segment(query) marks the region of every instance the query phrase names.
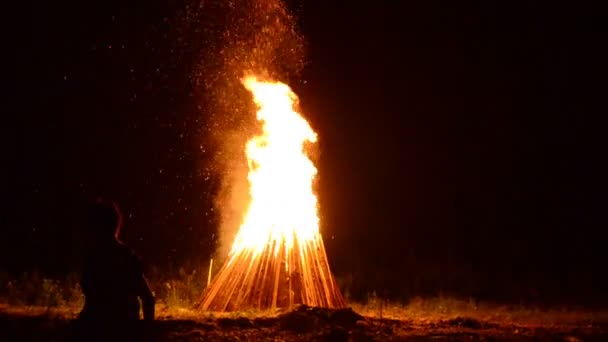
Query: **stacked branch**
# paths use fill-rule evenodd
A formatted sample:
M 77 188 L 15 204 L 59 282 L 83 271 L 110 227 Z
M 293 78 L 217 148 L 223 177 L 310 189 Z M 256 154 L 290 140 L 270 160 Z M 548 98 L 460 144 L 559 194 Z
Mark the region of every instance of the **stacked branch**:
M 319 307 L 336 308 L 343 308 L 346 304 L 331 273 L 321 237 L 318 233 L 314 239 L 303 241 L 294 240 L 293 246 L 288 247 L 284 240 L 270 240 L 260 253 L 252 249 L 244 249 L 237 253 L 232 254 L 204 293 L 198 305 L 200 310 L 221 311 L 232 311 L 248 309 L 264 310 L 279 308 L 290 308 L 295 305 L 302 304 Z

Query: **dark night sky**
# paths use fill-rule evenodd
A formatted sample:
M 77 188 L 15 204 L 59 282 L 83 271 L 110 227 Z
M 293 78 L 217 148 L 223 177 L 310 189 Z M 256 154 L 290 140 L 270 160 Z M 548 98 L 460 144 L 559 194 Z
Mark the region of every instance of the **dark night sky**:
M 531 1 L 513 2 L 383 1 L 329 5 L 327 1 L 290 2 L 308 44 L 307 65 L 300 79 L 292 82 L 306 114 L 321 137 L 320 194 L 323 232 L 333 269 L 338 276 L 353 275 L 353 291 L 383 290 L 392 295 L 434 294 L 441 290 L 482 297 L 523 297 L 533 288 L 551 298 L 569 298 L 583 292 L 593 295 L 606 294 L 604 234 L 606 223 L 599 165 L 603 155 L 598 117 L 601 103 L 599 14 L 588 7 Z M 88 198 L 101 194 L 118 200 L 127 219 L 124 238 L 149 263 L 163 269 L 202 264 L 213 253 L 217 216 L 211 209 L 218 178 L 207 171 L 210 153 L 201 132 L 208 119 L 197 108 L 198 100 L 189 77 L 204 48 L 188 48 L 188 36 L 176 34 L 175 23 L 187 1 L 150 1 L 56 2 L 34 5 L 25 14 L 26 29 L 18 33 L 14 110 L 17 114 L 5 169 L 5 227 L 9 234 L 0 243 L 1 268 L 16 272 L 36 268 L 55 273 L 70 271 L 78 257 L 82 209 Z

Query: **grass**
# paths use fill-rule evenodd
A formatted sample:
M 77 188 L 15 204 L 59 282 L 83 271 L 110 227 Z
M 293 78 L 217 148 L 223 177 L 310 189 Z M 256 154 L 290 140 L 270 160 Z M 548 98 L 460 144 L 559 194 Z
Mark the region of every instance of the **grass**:
M 493 303 L 480 303 L 473 299 L 446 298 L 441 296 L 430 298 L 415 298 L 406 303 L 393 302 L 378 297 L 372 294 L 365 303 L 348 301 L 353 310 L 366 317 L 423 322 L 432 322 L 464 317 L 480 321 L 532 326 L 579 325 L 588 325 L 597 322 L 608 322 L 608 311 L 594 311 L 564 307 L 560 308 L 542 309 L 521 305 L 505 305 Z M 40 313 L 61 315 L 63 317 L 75 317 L 84 303 L 84 298 L 81 292 L 76 275 L 71 275 L 63 279 L 49 279 L 37 273 L 25 273 L 15 280 L 5 274 L 0 274 L 0 307 L 5 313 L 11 310 L 36 314 Z M 153 278 L 151 284 L 157 300 L 157 316 L 162 319 L 182 319 L 203 320 L 219 318 L 258 317 L 275 317 L 284 310 L 235 312 L 229 313 L 199 312 L 193 309 L 193 305 L 197 302 L 206 284 L 206 280 L 196 272 L 186 272 L 181 269 L 175 279 Z
M 84 299 L 79 284 L 78 278 L 74 273 L 63 279 L 54 279 L 48 278 L 36 272 L 25 272 L 18 278 L 11 278 L 6 275 L 0 276 L 0 303 L 16 306 L 28 306 L 54 308 L 59 307 L 75 307 L 80 308 L 84 303 Z
M 447 320 L 464 317 L 486 322 L 531 326 L 586 325 L 598 322 L 608 322 L 608 311 L 595 311 L 563 307 L 559 308 L 543 309 L 521 305 L 507 305 L 495 303 L 479 303 L 472 299 L 466 300 L 454 298 L 435 297 L 433 298 L 416 298 L 405 304 L 387 301 L 379 298 L 373 298 L 364 304 L 358 303 L 350 303 L 353 310 L 364 316 L 371 317 L 422 322 L 427 322 Z

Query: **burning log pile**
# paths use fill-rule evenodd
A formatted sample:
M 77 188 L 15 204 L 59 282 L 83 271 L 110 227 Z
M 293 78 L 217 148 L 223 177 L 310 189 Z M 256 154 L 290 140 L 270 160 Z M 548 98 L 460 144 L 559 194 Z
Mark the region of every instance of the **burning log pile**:
M 220 311 L 231 311 L 247 308 L 259 309 L 288 308 L 300 304 L 306 304 L 312 306 L 336 308 L 344 307 L 345 303 L 333 279 L 326 258 L 321 239 L 301 244 L 297 243 L 292 250 L 288 250 L 284 243 L 272 243 L 264 248 L 261 254 L 257 255 L 250 251 L 245 251 L 235 254 L 221 270 L 208 290 L 200 303 L 200 308 L 205 310 Z

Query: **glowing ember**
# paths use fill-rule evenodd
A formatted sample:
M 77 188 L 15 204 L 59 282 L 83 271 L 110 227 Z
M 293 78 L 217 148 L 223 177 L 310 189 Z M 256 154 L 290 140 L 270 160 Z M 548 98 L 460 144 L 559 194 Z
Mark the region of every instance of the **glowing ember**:
M 246 152 L 249 165 L 249 179 L 251 201 L 226 263 L 204 295 L 199 307 L 206 310 L 233 310 L 247 308 L 265 309 L 303 304 L 328 307 L 343 307 L 345 303 L 330 272 L 319 228 L 317 201 L 312 184 L 317 171 L 314 165 L 305 152 L 304 144 L 316 142 L 317 136 L 305 119 L 293 109 L 298 98 L 286 84 L 275 82 L 263 82 L 251 76 L 243 80 L 244 86 L 251 91 L 258 106 L 257 119 L 263 123 L 263 134 L 255 137 L 247 143 Z

